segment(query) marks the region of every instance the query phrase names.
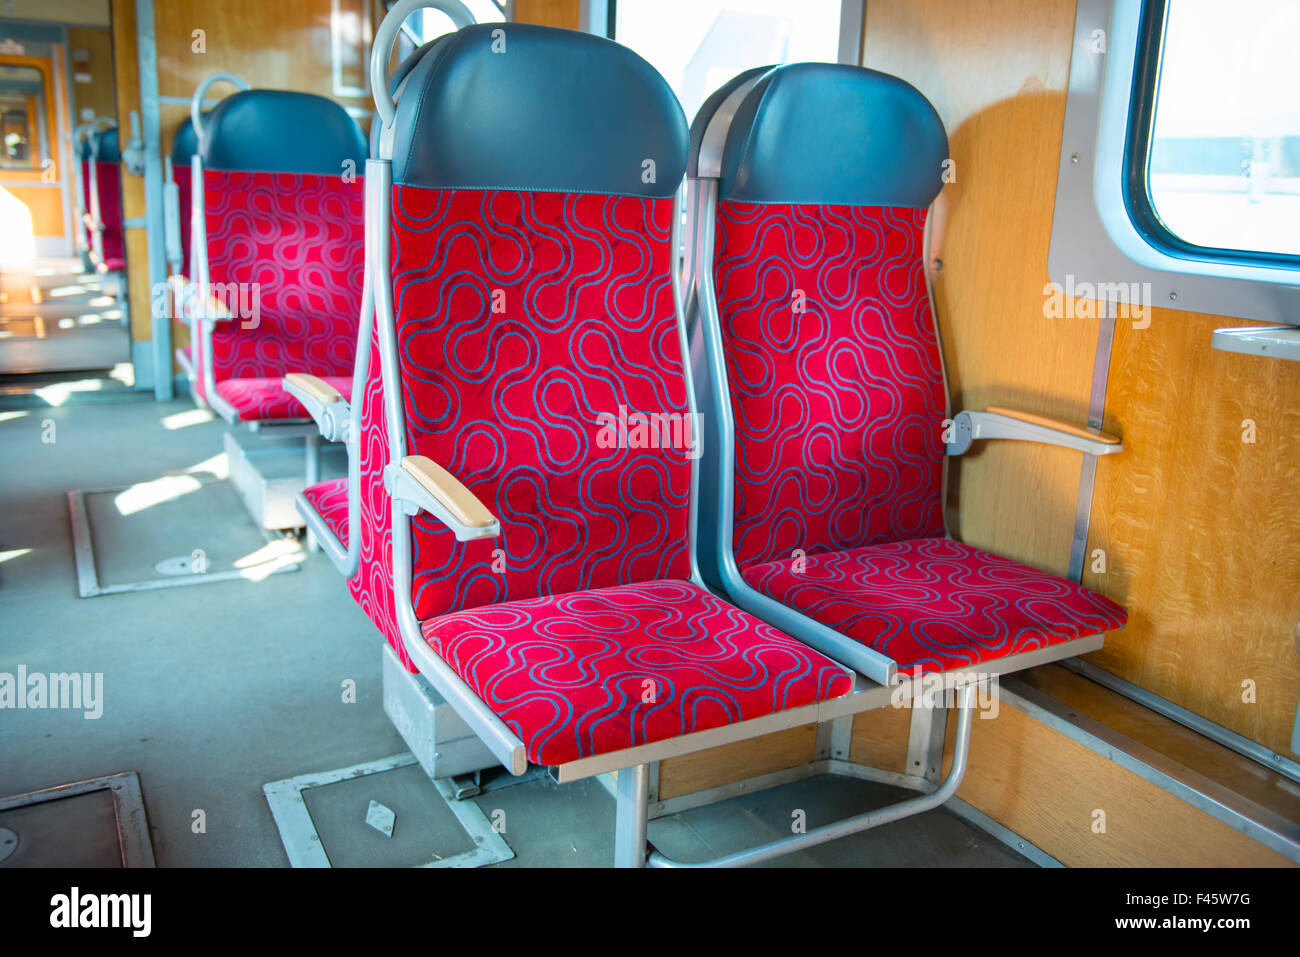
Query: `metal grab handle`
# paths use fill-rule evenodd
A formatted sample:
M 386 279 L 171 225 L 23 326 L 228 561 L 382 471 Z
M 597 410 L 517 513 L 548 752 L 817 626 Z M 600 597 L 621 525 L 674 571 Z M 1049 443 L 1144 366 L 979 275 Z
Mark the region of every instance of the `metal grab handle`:
M 251 89 L 250 84 L 241 77 L 233 73 L 227 72 L 216 72 L 205 78 L 198 86 L 191 100 L 190 113 L 193 128 L 200 145 L 204 134 L 201 113 L 201 108 L 207 92 L 217 82 L 228 82 L 242 92 Z
M 370 61 L 370 80 L 372 93 L 382 126 L 386 128 L 391 127 L 395 117 L 395 101 L 388 88 L 388 64 L 397 35 L 406 19 L 420 9 L 436 9 L 446 14 L 458 30 L 476 23 L 474 16 L 466 6 L 458 0 L 400 0 L 387 14 L 378 29 L 372 47 Z

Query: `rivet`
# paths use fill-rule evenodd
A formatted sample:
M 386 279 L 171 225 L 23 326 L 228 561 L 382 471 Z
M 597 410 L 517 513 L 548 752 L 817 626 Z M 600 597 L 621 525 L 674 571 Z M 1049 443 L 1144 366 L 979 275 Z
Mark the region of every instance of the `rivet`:
M 1168 298 L 1172 301 L 1177 301 L 1178 295 L 1176 291 L 1171 291 Z
M 937 272 L 942 271 L 944 265 L 942 260 L 936 257 L 932 262 L 932 267 L 933 271 Z
M 1077 165 L 1080 161 L 1080 156 L 1077 152 L 1071 154 L 1070 159 L 1071 164 Z

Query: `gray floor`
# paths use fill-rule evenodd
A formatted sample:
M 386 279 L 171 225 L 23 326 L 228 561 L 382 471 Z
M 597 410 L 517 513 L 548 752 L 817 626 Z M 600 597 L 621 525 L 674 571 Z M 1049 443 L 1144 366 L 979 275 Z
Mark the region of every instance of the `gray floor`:
M 223 426 L 218 420 L 165 429 L 164 418 L 195 409 L 187 400 L 164 405 L 136 402 L 0 409 L 0 671 L 104 673 L 104 714 L 88 721 L 78 711 L 0 710 L 0 797 L 126 770 L 139 772 L 159 866 L 282 866 L 288 863 L 261 787 L 264 783 L 376 760 L 405 750 L 381 708 L 379 634 L 351 600 L 328 559 L 313 555 L 300 571 L 268 578 L 82 599 L 77 594 L 65 494 L 70 489 L 128 485 L 193 467 L 219 453 Z M 651 823 L 650 837 L 669 855 L 694 861 L 789 833 L 793 809 L 805 810 L 809 827 L 905 796 L 889 787 L 838 779 L 817 778 Z M 515 860 L 498 866 L 602 866 L 612 859 L 613 800 L 597 781 L 560 787 L 544 779 L 484 794 L 476 800 L 487 815 L 503 811 Z M 784 866 L 1029 866 L 1027 861 L 942 809 L 782 860 Z M 139 545 L 148 554 L 185 554 L 197 545 L 158 528 Z M 367 861 L 364 838 L 350 834 L 336 840 L 346 864 L 401 859 L 386 852 Z M 427 847 L 452 823 L 435 814 L 411 825 Z M 358 789 L 355 827 L 364 827 L 364 789 Z M 356 681 L 356 703 L 343 702 L 345 680 Z M 446 833 L 447 852 L 455 854 L 462 836 Z M 195 812 L 202 810 L 207 832 L 194 834 Z

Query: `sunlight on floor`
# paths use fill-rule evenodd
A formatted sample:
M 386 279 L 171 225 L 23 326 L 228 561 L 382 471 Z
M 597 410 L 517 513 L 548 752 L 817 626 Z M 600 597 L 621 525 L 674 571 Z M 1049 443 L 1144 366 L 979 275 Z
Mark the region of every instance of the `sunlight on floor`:
M 61 406 L 72 394 L 80 392 L 93 392 L 102 390 L 103 386 L 101 381 L 88 379 L 68 382 L 61 382 L 34 390 L 34 394 L 51 406 L 56 407 Z
M 215 417 L 211 411 L 207 409 L 197 408 L 166 416 L 160 421 L 164 428 L 172 431 L 213 421 Z
M 0 551 L 0 565 L 10 560 L 30 554 L 33 550 L 32 548 L 23 548 L 4 551 Z
M 304 549 L 299 542 L 291 537 L 274 541 L 234 562 L 234 567 L 241 570 L 241 577 L 251 581 L 261 581 L 279 569 L 303 561 L 305 557 Z
M 133 387 L 135 383 L 134 365 L 131 362 L 117 363 L 110 372 L 109 377 L 118 381 L 128 387 Z
M 186 469 L 186 474 L 205 472 L 220 480 L 228 479 L 230 473 L 228 455 L 223 452 Z
M 202 488 L 201 483 L 190 475 L 171 475 L 147 482 L 137 483 L 115 496 L 114 501 L 120 515 L 125 517 L 145 510 L 160 503 L 173 500 Z
M 8 411 L 0 412 L 0 422 L 8 421 L 24 417 L 29 415 L 29 411 L 25 410 L 19 411 Z

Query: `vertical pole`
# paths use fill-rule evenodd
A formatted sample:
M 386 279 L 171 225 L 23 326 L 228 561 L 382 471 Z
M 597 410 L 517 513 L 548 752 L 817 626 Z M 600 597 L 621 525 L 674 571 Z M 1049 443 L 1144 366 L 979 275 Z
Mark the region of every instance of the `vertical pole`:
M 321 437 L 317 434 L 310 434 L 305 437 L 306 462 L 305 470 L 307 488 L 319 483 L 321 457 Z M 308 528 L 306 532 L 306 544 L 309 552 L 314 552 L 319 549 L 319 545 L 313 532 Z
M 171 311 L 152 309 L 153 291 L 162 288 L 167 276 L 163 207 L 164 199 L 160 138 L 160 116 L 154 12 L 154 0 L 136 0 L 140 109 L 145 158 L 145 216 L 147 239 L 147 270 L 150 291 L 149 304 L 152 314 L 152 355 L 154 367 L 154 390 L 156 401 L 170 401 L 174 396 L 171 345 Z M 131 268 L 141 268 L 136 262 Z
M 644 764 L 618 771 L 616 794 L 617 798 L 615 837 L 615 867 L 644 868 L 646 859 L 646 843 L 649 789 L 649 766 Z

